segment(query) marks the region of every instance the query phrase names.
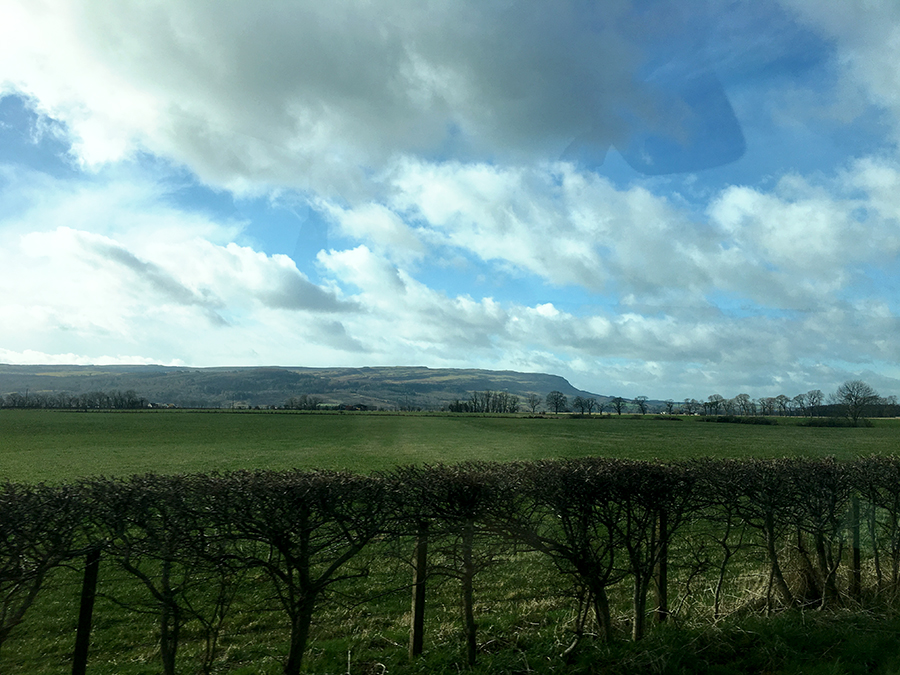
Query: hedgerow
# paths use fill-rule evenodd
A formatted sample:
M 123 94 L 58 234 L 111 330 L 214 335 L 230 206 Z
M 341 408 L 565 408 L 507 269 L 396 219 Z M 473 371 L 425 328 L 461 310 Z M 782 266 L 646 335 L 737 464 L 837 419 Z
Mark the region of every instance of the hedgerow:
M 900 457 L 880 456 L 841 462 L 831 459 L 636 461 L 596 457 L 532 462 L 410 466 L 372 475 L 318 471 L 266 471 L 87 479 L 55 486 L 8 483 L 0 485 L 0 646 L 11 640 L 49 575 L 99 549 L 107 567 L 120 570 L 144 589 L 143 600 L 111 590 L 111 601 L 155 616 L 163 673 L 176 673 L 181 639 L 187 629 L 205 645 L 194 666 L 203 672 L 213 673 L 223 657 L 219 636 L 230 621 L 235 599 L 253 585 L 262 603 L 258 610 L 282 615 L 288 642 L 282 653 L 283 673 L 299 674 L 317 615 L 339 601 L 355 607 L 390 593 L 416 593 L 411 616 L 410 657 L 422 654 L 426 587 L 444 576 L 458 582 L 466 663 L 474 666 L 485 638 L 478 628 L 478 587 L 493 568 L 517 564 L 522 556 L 538 556 L 553 566 L 572 590 L 574 621 L 567 629 L 570 643 L 561 658 L 570 658 L 591 634 L 607 644 L 625 637 L 622 623 L 613 618 L 611 594 L 630 596 L 629 635 L 636 642 L 652 630 L 652 616 L 659 622 L 691 614 L 717 620 L 725 613 L 874 606 L 900 610 Z M 400 559 L 414 563 L 387 583 L 370 581 L 373 569 L 401 569 Z

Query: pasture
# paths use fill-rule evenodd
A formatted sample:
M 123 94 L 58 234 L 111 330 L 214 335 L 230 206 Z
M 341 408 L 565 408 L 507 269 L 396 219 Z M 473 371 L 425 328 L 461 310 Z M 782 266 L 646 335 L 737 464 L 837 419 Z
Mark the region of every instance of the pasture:
M 390 414 L 313 414 L 286 412 L 177 411 L 93 412 L 22 410 L 0 410 L 0 478 L 30 482 L 56 482 L 94 475 L 121 476 L 147 472 L 178 473 L 266 468 L 337 469 L 366 473 L 405 464 L 456 463 L 472 460 L 508 461 L 590 456 L 670 460 L 691 457 L 777 457 L 788 456 L 853 458 L 861 455 L 894 453 L 900 449 L 900 420 L 876 420 L 870 428 L 810 428 L 797 426 L 795 419 L 782 419 L 778 425 L 706 424 L 693 417 L 676 422 L 650 417 L 640 418 L 607 416 L 591 418 L 458 415 Z
M 508 461 L 595 456 L 669 461 L 693 457 L 727 458 L 828 457 L 843 459 L 897 453 L 900 420 L 876 420 L 870 428 L 800 427 L 795 420 L 780 420 L 778 425 L 704 423 L 695 417 L 673 422 L 654 417 L 509 416 L 200 411 L 97 412 L 2 410 L 0 414 L 0 478 L 21 482 L 62 482 L 98 475 L 122 477 L 149 472 L 172 474 L 249 469 L 343 469 L 364 474 L 410 464 L 456 464 L 471 460 Z M 867 608 L 855 610 L 852 599 L 827 612 L 783 608 L 770 617 L 771 580 L 759 534 L 743 534 L 726 581 L 721 615 L 711 619 L 712 595 L 721 562 L 716 543 L 722 532 L 699 521 L 689 526 L 672 552 L 670 622 L 653 628 L 639 644 L 627 641 L 632 612 L 627 578 L 610 586 L 611 619 L 617 642 L 603 645 L 591 620 L 578 651 L 566 654 L 576 627 L 587 615 L 579 589 L 547 559 L 534 551 L 498 548 L 488 534 L 479 553 L 485 562 L 476 579 L 474 609 L 479 628 L 477 673 L 691 673 L 695 672 L 848 673 L 900 673 L 900 613 L 870 569 L 864 570 Z M 456 673 L 465 668 L 459 581 L 453 575 L 430 578 L 423 658 L 408 660 L 412 537 L 377 539 L 357 561 L 368 573 L 336 587 L 317 611 L 304 673 Z M 153 597 L 109 555 L 102 561 L 88 673 L 143 674 L 160 672 L 159 626 Z M 0 653 L 0 673 L 69 673 L 83 566 L 79 560 L 54 570 L 31 611 Z M 212 673 L 280 673 L 288 635 L 269 581 L 259 569 L 236 569 L 239 591 L 233 598 Z M 179 672 L 196 672 L 205 644 L 197 621 L 185 625 Z M 799 585 L 796 532 L 785 530 L 780 549 L 792 585 Z M 436 569 L 453 564 L 457 544 L 452 535 L 429 554 Z M 841 579 L 846 576 L 849 554 L 842 528 L 840 538 L 829 542 L 844 560 Z

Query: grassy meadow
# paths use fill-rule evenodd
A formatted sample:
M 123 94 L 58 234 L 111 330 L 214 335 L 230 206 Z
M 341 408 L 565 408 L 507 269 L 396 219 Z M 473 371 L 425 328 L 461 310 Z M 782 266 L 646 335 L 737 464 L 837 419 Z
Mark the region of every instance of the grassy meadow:
M 900 420 L 876 420 L 870 428 L 810 428 L 797 426 L 795 419 L 782 419 L 778 425 L 755 425 L 702 423 L 698 417 L 669 422 L 656 417 L 609 416 L 582 418 L 548 415 L 544 417 L 364 413 L 330 414 L 242 411 L 81 411 L 0 410 L 0 479 L 55 482 L 96 475 L 119 476 L 149 472 L 174 473 L 263 468 L 339 469 L 366 472 L 388 469 L 399 464 L 456 463 L 471 460 L 507 461 L 592 455 L 667 460 L 691 457 L 730 457 L 833 456 L 840 458 L 897 452 L 900 447 Z
M 870 428 L 805 428 L 788 419 L 773 425 L 704 423 L 695 417 L 669 422 L 653 417 L 508 416 L 200 411 L 91 412 L 0 410 L 0 479 L 58 482 L 96 475 L 121 476 L 145 472 L 172 473 L 261 468 L 324 468 L 371 472 L 403 464 L 488 460 L 507 461 L 594 455 L 667 460 L 695 457 L 855 456 L 894 453 L 900 448 L 900 420 L 876 420 Z M 735 576 L 733 600 L 719 620 L 700 619 L 710 601 L 711 577 L 694 580 L 691 593 L 671 600 L 672 621 L 654 629 L 639 644 L 623 639 L 606 646 L 588 634 L 576 652 L 566 655 L 579 610 L 568 581 L 536 553 L 502 555 L 476 579 L 476 612 L 480 639 L 477 673 L 660 673 L 681 674 L 704 672 L 726 675 L 753 672 L 793 674 L 900 673 L 900 617 L 892 610 L 789 611 L 770 617 L 750 606 L 765 594 L 765 575 Z M 372 548 L 371 576 L 332 595 L 317 615 L 304 672 L 313 674 L 458 673 L 465 669 L 458 581 L 436 577 L 429 589 L 424 657 L 412 662 L 407 657 L 411 541 L 382 543 Z M 157 627 L 146 591 L 111 563 L 102 563 L 88 671 L 97 675 L 147 675 L 161 672 Z M 54 572 L 37 602 L 0 653 L 0 674 L 69 673 L 82 571 L 77 564 Z M 287 635 L 284 618 L 274 607 L 262 577 L 238 596 L 223 635 L 215 673 L 280 673 Z M 192 624 L 184 633 L 179 672 L 194 672 L 203 641 Z M 621 635 L 627 635 L 630 607 L 627 583 L 612 592 L 613 618 Z M 759 569 L 752 552 L 746 569 Z M 673 568 L 673 579 L 687 573 Z

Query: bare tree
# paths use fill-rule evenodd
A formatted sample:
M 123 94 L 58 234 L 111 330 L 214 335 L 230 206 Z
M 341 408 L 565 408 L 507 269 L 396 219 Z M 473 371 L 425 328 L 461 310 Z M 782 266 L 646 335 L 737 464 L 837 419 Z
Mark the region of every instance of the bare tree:
M 580 396 L 576 396 L 573 400 L 572 404 L 573 408 L 577 410 L 582 414 L 584 414 L 587 408 L 586 399 Z
M 585 397 L 577 396 L 573 401 L 573 408 L 578 409 L 581 414 L 587 413 L 589 416 L 598 405 L 597 400 L 592 397 Z
M 700 402 L 693 398 L 687 398 L 684 400 L 684 404 L 683 408 L 686 414 L 691 415 L 697 414 L 702 408 Z
M 796 414 L 805 415 L 808 410 L 808 400 L 807 395 L 802 393 L 795 396 L 792 400 L 792 407 Z
M 798 529 L 797 536 L 798 552 L 802 559 L 801 566 L 815 571 L 806 582 L 807 588 L 805 595 L 806 602 L 818 601 L 822 607 L 839 599 L 838 573 L 846 543 L 848 511 L 854 494 L 852 482 L 850 478 L 852 471 L 846 463 L 836 461 L 833 457 L 813 460 L 801 459 L 786 465 L 782 473 L 786 474 L 792 491 L 797 496 L 793 519 Z
M 691 517 L 695 507 L 693 486 L 695 482 L 694 472 L 686 464 L 664 464 L 619 459 L 611 468 L 607 485 L 611 492 L 611 499 L 616 505 L 619 517 L 611 524 L 627 561 L 626 568 L 633 581 L 633 593 L 632 640 L 640 640 L 644 636 L 648 592 L 660 563 L 665 556 L 673 534 Z
M 84 489 L 90 501 L 88 517 L 94 536 L 103 540 L 106 553 L 124 570 L 142 583 L 149 596 L 149 602 L 139 601 L 139 611 L 156 613 L 160 634 L 160 649 L 164 674 L 174 675 L 181 631 L 189 619 L 196 619 L 202 626 L 206 645 L 202 668 L 205 673 L 211 672 L 220 631 L 243 573 L 230 564 L 230 558 L 221 547 L 197 498 L 209 484 L 204 476 L 161 476 L 150 474 L 135 476 L 125 480 L 101 478 L 85 482 Z M 120 604 L 131 605 L 121 600 L 117 600 Z
M 284 675 L 299 675 L 314 612 L 332 586 L 340 581 L 367 575 L 366 568 L 348 569 L 351 562 L 385 526 L 387 497 L 383 479 L 338 472 L 292 470 L 285 472 L 260 471 L 230 473 L 210 482 L 209 511 L 220 536 L 231 540 L 230 556 L 244 566 L 264 572 L 269 579 L 278 601 L 289 620 L 289 653 L 283 667 Z
M 583 458 L 575 460 L 547 460 L 508 466 L 512 475 L 509 482 L 516 487 L 506 499 L 498 500 L 497 505 L 506 511 L 497 518 L 498 526 L 508 531 L 512 537 L 549 556 L 560 571 L 574 579 L 581 591 L 580 603 L 592 609 L 599 627 L 601 638 L 607 642 L 613 640 L 613 626 L 607 590 L 627 575 L 617 564 L 620 553 L 615 525 L 621 518 L 621 512 L 612 496 L 610 472 L 616 461 L 602 458 Z M 574 649 L 583 633 L 587 616 L 579 610 L 574 641 L 567 651 Z
M 714 415 L 718 415 L 721 408 L 723 404 L 725 399 L 719 394 L 714 394 L 709 396 L 705 405 L 710 414 Z
M 819 408 L 822 404 L 824 400 L 824 395 L 822 391 L 818 389 L 810 390 L 806 395 L 806 400 L 809 417 L 817 415 L 819 411 Z
M 788 408 L 790 400 L 787 396 L 783 394 L 779 394 L 774 400 L 778 410 L 781 416 L 786 416 L 788 412 Z
M 617 415 L 621 415 L 624 408 L 627 402 L 624 398 L 620 397 L 615 397 L 610 403 L 613 409 L 616 411 Z
M 567 397 L 559 391 L 554 390 L 547 395 L 546 400 L 547 406 L 557 414 L 561 411 L 565 411 L 568 404 Z
M 477 626 L 474 608 L 475 581 L 478 574 L 501 559 L 506 551 L 494 530 L 485 525 L 486 516 L 497 499 L 497 484 L 507 470 L 503 466 L 483 463 L 466 463 L 458 465 L 414 466 L 399 467 L 390 476 L 391 492 L 399 497 L 399 512 L 402 519 L 408 524 L 428 522 L 428 546 L 433 561 L 428 565 L 430 573 L 457 579 L 460 583 L 467 662 L 470 667 L 475 666 L 477 651 Z
M 744 523 L 761 534 L 769 567 L 769 582 L 786 606 L 794 605 L 795 599 L 788 585 L 783 570 L 782 544 L 793 524 L 793 516 L 797 498 L 785 474 L 785 466 L 797 461 L 793 459 L 774 460 L 744 459 L 740 460 L 726 460 L 718 463 L 707 490 L 710 495 L 716 495 L 734 509 Z
M 639 409 L 641 415 L 646 415 L 648 408 L 647 402 L 649 398 L 646 396 L 637 396 L 633 401 L 634 405 Z
M 845 381 L 832 396 L 833 402 L 843 407 L 845 414 L 856 425 L 862 419 L 870 406 L 879 402 L 880 397 L 876 390 L 862 380 Z

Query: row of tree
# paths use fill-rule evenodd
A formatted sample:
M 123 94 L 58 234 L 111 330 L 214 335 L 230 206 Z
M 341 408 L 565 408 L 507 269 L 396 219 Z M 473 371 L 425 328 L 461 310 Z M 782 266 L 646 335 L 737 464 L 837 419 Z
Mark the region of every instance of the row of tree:
M 606 410 L 610 410 L 620 415 L 629 408 L 629 404 L 633 405 L 635 410 L 641 414 L 646 414 L 649 410 L 649 399 L 645 396 L 638 396 L 630 402 L 626 399 L 621 397 L 616 397 L 609 400 L 598 400 L 594 397 L 575 396 L 570 407 L 567 398 L 561 391 L 551 391 L 546 398 L 546 404 L 548 409 L 555 413 L 572 411 L 589 415 L 595 411 L 600 415 Z
M 286 400 L 283 405 L 284 409 L 299 410 L 316 410 L 323 404 L 323 398 L 316 395 L 303 394 L 298 396 L 293 396 Z
M 138 395 L 134 390 L 121 391 L 116 389 L 109 392 L 96 391 L 79 394 L 70 394 L 63 392 L 49 394 L 40 392 L 36 393 L 29 393 L 27 389 L 24 394 L 15 392 L 0 397 L 0 408 L 74 409 L 135 409 L 147 407 L 148 403 L 147 399 Z
M 164 673 L 175 673 L 180 636 L 189 623 L 206 643 L 199 669 L 211 673 L 220 654 L 218 640 L 239 595 L 264 583 L 272 606 L 257 606 L 256 611 L 281 610 L 289 633 L 283 672 L 298 674 L 317 610 L 337 595 L 326 592 L 339 584 L 366 578 L 368 567 L 415 552 L 410 654 L 422 652 L 426 583 L 438 573 L 459 581 L 467 661 L 475 663 L 478 641 L 474 601 L 481 573 L 492 565 L 513 564 L 521 551 L 537 552 L 571 582 L 579 608 L 572 648 L 590 632 L 610 641 L 618 634 L 611 601 L 629 587 L 632 639 L 643 637 L 651 614 L 663 620 L 670 614 L 669 596 L 679 595 L 677 606 L 700 608 L 718 618 L 728 597 L 753 601 L 747 575 L 757 573 L 766 605 L 828 607 L 846 603 L 894 603 L 900 596 L 900 457 L 870 457 L 842 463 L 831 459 L 705 460 L 665 463 L 593 458 L 500 464 L 494 463 L 404 467 L 372 476 L 336 472 L 266 471 L 85 480 L 56 486 L 0 484 L 0 648 L 23 618 L 52 572 L 82 555 L 96 567 L 98 556 L 138 579 L 157 618 Z M 366 588 L 370 596 L 409 591 L 409 583 L 397 582 L 395 588 Z
M 681 404 L 670 399 L 652 409 L 648 397 L 599 399 L 588 396 L 575 396 L 570 403 L 568 397 L 560 391 L 551 391 L 544 399 L 533 393 L 523 399 L 506 391 L 473 391 L 467 399 L 457 399 L 447 406 L 451 413 L 491 413 L 512 414 L 525 409 L 534 414 L 542 408 L 556 413 L 573 411 L 582 414 L 602 413 L 606 411 L 620 415 L 626 412 L 645 414 L 652 412 L 689 415 L 800 416 L 840 415 L 848 417 L 855 423 L 867 416 L 900 416 L 900 407 L 895 396 L 883 397 L 864 381 L 854 380 L 844 383 L 828 397 L 819 388 L 791 397 L 784 395 L 754 399 L 744 392 L 730 399 L 714 393 L 702 401 L 687 397 Z M 30 393 L 26 390 L 24 394 L 16 392 L 0 397 L 0 408 L 117 409 L 131 409 L 147 407 L 151 404 L 133 390 L 104 392 L 96 391 L 81 394 L 55 393 Z M 304 394 L 290 397 L 283 404 L 284 409 L 303 410 L 316 410 L 323 407 L 324 400 L 320 395 Z M 420 410 L 420 406 L 407 402 L 398 404 L 400 410 Z M 337 409 L 363 409 L 361 405 L 340 405 Z
M 843 416 L 857 423 L 864 418 L 872 416 L 878 417 L 897 416 L 900 412 L 900 407 L 895 396 L 882 397 L 873 387 L 861 380 L 850 380 L 840 385 L 836 391 L 827 396 L 818 388 L 791 398 L 783 394 L 777 396 L 753 399 L 747 394 L 741 394 L 729 399 L 717 394 L 710 395 L 704 402 L 686 398 L 679 411 L 686 414 L 760 416 L 800 416 L 813 417 L 822 415 Z M 671 400 L 666 402 L 667 412 L 672 412 L 676 404 Z
M 487 390 L 482 392 L 474 391 L 467 400 L 456 400 L 448 405 L 449 412 L 460 413 L 493 413 L 510 414 L 519 412 L 521 404 L 518 396 L 505 391 L 495 391 Z
M 883 397 L 871 386 L 860 380 L 843 382 L 833 394 L 826 396 L 819 388 L 791 398 L 785 395 L 754 399 L 744 392 L 730 399 L 717 394 L 710 395 L 704 402 L 688 397 L 681 405 L 670 399 L 664 402 L 664 409 L 657 407 L 654 411 L 669 414 L 698 415 L 761 416 L 802 416 L 813 417 L 822 415 L 847 417 L 856 425 L 866 417 L 900 416 L 900 407 L 895 396 Z M 644 415 L 650 412 L 650 404 L 647 396 L 639 396 L 631 400 L 621 397 L 598 401 L 595 397 L 576 396 L 570 405 L 568 399 L 562 392 L 552 391 L 545 398 L 546 409 L 555 413 L 573 411 L 581 414 L 602 413 L 607 410 L 620 415 L 628 411 Z M 534 412 L 541 402 L 537 396 L 530 396 L 529 406 Z

